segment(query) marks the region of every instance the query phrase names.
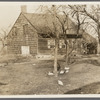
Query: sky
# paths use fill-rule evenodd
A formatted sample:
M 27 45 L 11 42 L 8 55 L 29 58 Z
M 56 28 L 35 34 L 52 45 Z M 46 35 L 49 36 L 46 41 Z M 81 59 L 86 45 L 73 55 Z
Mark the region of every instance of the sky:
M 6 30 L 8 33 L 9 31 L 18 17 L 21 11 L 21 5 L 27 5 L 27 11 L 28 13 L 32 13 L 36 12 L 36 11 L 40 5 L 50 5 L 54 4 L 59 5 L 64 4 L 62 5 L 69 4 L 84 4 L 85 3 L 86 5 L 87 2 L 73 2 L 74 3 L 70 2 L 0 2 L 0 32 L 2 32 L 2 30 Z M 91 2 L 88 2 L 89 5 L 90 3 L 91 5 Z
M 21 11 L 21 5 L 25 5 L 22 3 L 16 3 L 18 4 L 14 3 L 5 3 L 1 4 L 0 2 L 0 30 L 5 29 L 3 30 L 10 28 L 14 23 L 18 17 Z M 38 6 L 37 6 L 33 4 L 34 5 L 30 4 L 24 4 L 27 5 L 27 11 L 30 12 L 35 12 L 35 10 L 36 10 Z

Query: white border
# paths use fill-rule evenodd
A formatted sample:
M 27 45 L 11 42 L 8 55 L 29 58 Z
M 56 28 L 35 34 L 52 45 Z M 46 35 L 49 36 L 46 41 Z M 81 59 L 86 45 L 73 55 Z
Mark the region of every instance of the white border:
M 25 1 L 27 2 L 23 1 L 25 2 L 15 2 L 17 1 L 13 2 L 12 1 L 10 2 L 4 2 L 0 1 L 0 4 L 6 4 L 4 5 L 8 4 L 6 5 L 11 4 L 20 5 L 18 4 L 22 5 L 26 4 L 29 5 L 27 4 L 31 5 L 35 4 L 38 5 L 42 4 L 41 5 L 43 4 L 44 5 L 49 5 L 54 4 L 59 5 L 72 4 L 99 4 L 100 2 L 100 1 L 90 1 L 92 2 L 86 1 L 75 1 L 77 2 L 73 1 L 74 2 L 66 1 L 62 1 L 64 2 L 59 1 L 55 2 L 49 1 L 39 2 L 41 1 L 37 2 L 33 1 L 29 2 Z
M 80 94 L 76 95 L 76 94 L 71 95 L 67 94 L 69 95 L 65 94 L 67 95 L 62 95 L 56 94 L 58 95 L 1 95 L 0 98 L 81 98 L 79 97 L 86 98 L 99 98 L 100 96 L 99 94 Z M 9 2 L 4 2 L 0 1 L 0 6 L 2 4 L 3 5 L 7 5 L 11 4 L 14 5 L 12 4 L 19 5 L 25 5 L 23 4 L 32 5 L 34 4 L 39 5 L 43 5 L 41 4 L 45 5 L 49 5 L 54 4 L 58 5 L 73 4 L 89 4 L 87 5 L 92 4 L 100 4 L 100 2 L 98 1 L 90 1 L 92 2 L 88 1 L 90 2 L 86 1 L 72 1 L 74 2 L 70 1 L 72 2 L 68 1 L 64 1 L 62 2 L 60 1 L 54 2 L 50 1 L 46 2 L 39 2 L 41 1 L 37 2 L 33 1 L 29 2 L 25 1 L 27 2 L 23 1 L 25 2 L 11 2 L 13 1 Z
M 4 95 L 0 96 L 0 98 L 100 98 L 100 95 L 98 94 L 79 94 L 75 95 L 77 94 L 67 95 L 68 94 L 64 95 L 60 95 L 56 94 L 58 95 Z

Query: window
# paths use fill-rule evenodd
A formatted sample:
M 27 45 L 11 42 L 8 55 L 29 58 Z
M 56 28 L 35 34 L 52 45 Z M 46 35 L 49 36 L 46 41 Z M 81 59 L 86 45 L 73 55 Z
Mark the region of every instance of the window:
M 59 40 L 59 48 L 65 48 L 66 46 L 64 42 L 64 40 Z
M 17 27 L 13 27 L 12 31 L 12 35 L 15 36 L 17 35 Z
M 48 48 L 54 48 L 55 46 L 55 40 L 54 39 L 50 39 L 49 41 L 48 39 Z
M 28 24 L 24 24 L 26 25 L 23 25 L 23 30 L 24 34 L 28 34 Z
M 25 36 L 26 40 L 27 42 L 28 40 L 28 35 Z

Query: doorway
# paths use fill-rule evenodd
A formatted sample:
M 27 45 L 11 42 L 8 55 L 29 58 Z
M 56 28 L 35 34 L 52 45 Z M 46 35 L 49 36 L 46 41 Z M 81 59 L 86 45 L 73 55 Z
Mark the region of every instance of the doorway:
M 22 55 L 29 55 L 30 54 L 30 50 L 29 46 L 21 46 L 21 51 Z

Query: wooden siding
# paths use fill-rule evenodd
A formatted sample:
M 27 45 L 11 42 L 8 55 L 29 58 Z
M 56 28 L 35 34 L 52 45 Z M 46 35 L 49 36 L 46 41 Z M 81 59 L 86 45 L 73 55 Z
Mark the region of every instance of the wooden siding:
M 38 38 L 38 54 L 53 54 L 54 52 L 53 53 L 54 50 L 53 49 L 49 49 L 47 45 L 48 45 L 47 42 L 48 39 L 46 38 Z
M 13 54 L 21 54 L 21 46 L 29 46 L 30 48 L 30 54 L 34 56 L 37 54 L 37 34 L 35 30 L 33 28 L 28 22 L 27 19 L 26 20 L 22 14 L 21 14 L 17 20 L 16 21 L 14 25 L 8 35 L 7 44 L 8 46 L 7 47 L 8 53 Z M 27 24 L 28 25 L 27 28 L 28 26 L 27 30 L 27 34 L 26 34 L 24 29 L 23 26 Z M 13 28 L 16 27 L 17 29 L 17 35 L 15 34 L 14 36 L 14 33 Z
M 48 48 L 48 40 L 50 40 L 50 38 L 38 38 L 38 54 L 51 55 L 55 54 L 54 53 L 54 48 Z M 77 51 L 77 53 L 81 53 L 81 48 L 82 50 L 81 46 L 82 44 L 81 43 L 81 39 L 77 39 L 76 44 L 74 44 L 75 48 L 74 46 L 75 49 L 73 49 Z M 65 55 L 66 51 L 66 48 L 58 48 L 58 55 Z M 72 49 L 73 48 L 72 43 L 73 43 L 72 39 L 69 39 L 69 44 L 68 51 L 70 52 Z M 80 41 L 80 45 L 79 43 Z M 74 40 L 74 39 L 73 38 L 73 40 Z
M 46 30 L 47 29 L 43 29 L 43 26 L 44 25 L 41 21 L 38 18 L 37 21 L 35 17 L 34 20 L 35 20 L 34 22 L 32 18 L 30 21 L 30 22 L 28 21 L 26 17 L 22 14 L 20 14 L 20 15 L 16 21 L 8 35 L 7 43 L 8 45 L 7 47 L 8 53 L 15 54 L 21 54 L 21 46 L 29 46 L 30 48 L 30 54 L 34 55 L 32 56 L 39 54 L 45 54 L 47 55 L 52 54 L 53 56 L 54 52 L 54 48 L 48 48 L 48 39 L 51 39 L 49 38 L 39 38 L 37 34 L 36 30 L 32 25 L 33 24 L 38 30 L 39 28 L 39 32 L 41 32 L 41 29 L 44 34 Z M 65 48 L 59 48 L 58 53 L 59 54 L 63 54 L 61 55 L 65 54 Z M 76 29 L 72 29 L 74 30 L 69 30 L 71 31 L 67 33 L 75 34 L 76 33 Z M 72 27 L 74 27 L 76 26 L 72 23 L 74 22 L 72 22 L 70 23 Z M 80 51 L 80 47 L 81 45 L 77 45 L 79 46 L 77 47 L 79 50 L 77 51 Z M 42 27 L 39 27 L 39 24 L 37 23 L 41 23 L 43 24 L 43 25 L 40 25 Z M 88 34 L 86 37 L 84 36 L 85 38 L 90 36 Z M 27 25 L 26 27 L 22 27 L 25 25 Z M 78 44 L 81 43 L 79 39 L 79 41 Z M 88 38 L 90 40 L 94 40 L 89 38 Z M 87 41 L 86 39 L 83 40 Z M 42 17 L 41 20 L 43 20 Z M 32 22 L 32 24 L 30 23 L 31 22 Z M 31 18 L 30 16 L 29 18 Z
M 51 40 L 48 38 L 39 38 L 38 41 L 38 54 L 48 54 L 49 56 L 49 54 L 53 55 L 54 53 L 54 48 L 48 48 L 48 40 Z M 59 54 L 63 55 L 64 53 L 65 55 L 65 48 L 59 48 L 58 53 Z

